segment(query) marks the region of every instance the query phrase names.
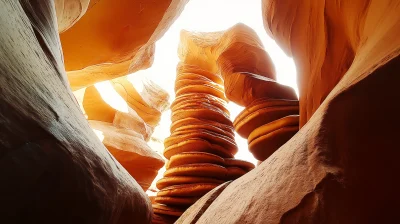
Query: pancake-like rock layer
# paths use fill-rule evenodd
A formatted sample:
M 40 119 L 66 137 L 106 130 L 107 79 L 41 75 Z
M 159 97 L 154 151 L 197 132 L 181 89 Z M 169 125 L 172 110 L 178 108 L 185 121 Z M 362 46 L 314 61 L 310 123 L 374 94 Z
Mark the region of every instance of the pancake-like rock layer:
M 290 87 L 282 85 L 276 82 L 276 76 L 274 67 L 270 58 L 260 40 L 254 30 L 243 24 L 237 24 L 229 29 L 221 32 L 205 33 L 182 31 L 181 33 L 179 49 L 179 56 L 181 60 L 181 66 L 185 64 L 196 64 L 200 70 L 215 73 L 219 72 L 223 80 L 226 98 L 242 106 L 246 106 L 253 101 L 260 98 L 282 99 L 297 100 L 297 96 L 294 90 Z M 179 67 L 179 71 L 187 71 Z M 190 75 L 185 75 L 184 78 L 191 77 Z
M 397 213 L 400 203 L 400 182 L 397 177 L 399 172 L 400 143 L 398 139 L 400 123 L 400 108 L 398 102 L 400 95 L 398 88 L 400 81 L 400 5 L 398 1 L 390 0 L 377 0 L 363 1 L 263 0 L 265 26 L 278 43 L 295 59 L 298 70 L 300 89 L 300 124 L 304 125 L 296 135 L 255 169 L 233 182 L 199 215 L 188 213 L 196 207 L 201 207 L 199 202 L 187 210 L 177 222 L 202 224 L 215 223 L 227 224 L 240 223 L 345 223 L 392 223 L 399 219 Z
M 233 125 L 227 107 L 227 100 L 224 93 L 222 77 L 195 65 L 180 63 L 177 68 L 177 77 L 175 87 L 176 98 L 171 106 L 171 135 L 164 142 L 164 156 L 169 160 L 163 178 L 158 181 L 156 185 L 160 190 L 155 198 L 154 209 L 157 219 L 153 220 L 154 223 L 159 223 L 158 217 L 165 217 L 164 223 L 172 223 L 170 216 L 179 216 L 179 213 L 168 213 L 163 210 L 180 208 L 184 211 L 206 193 L 215 188 L 226 181 L 233 180 L 243 175 L 253 168 L 252 163 L 232 159 L 238 150 L 235 140 Z M 165 209 L 160 211 L 160 207 Z
M 295 100 L 260 98 L 250 103 L 234 120 L 233 124 L 237 133 L 243 137 L 248 139 L 249 149 L 257 160 L 262 161 L 266 159 L 299 131 L 299 102 Z

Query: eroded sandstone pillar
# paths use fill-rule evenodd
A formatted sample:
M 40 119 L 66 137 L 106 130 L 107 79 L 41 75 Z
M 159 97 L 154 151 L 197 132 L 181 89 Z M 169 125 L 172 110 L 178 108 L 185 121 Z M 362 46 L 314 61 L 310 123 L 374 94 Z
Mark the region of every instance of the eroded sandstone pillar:
M 226 107 L 227 102 L 225 97 L 222 77 L 216 74 L 203 69 L 195 65 L 181 63 L 178 65 L 175 86 L 176 98 L 171 106 L 172 116 L 171 135 L 164 142 L 164 156 L 169 160 L 163 178 L 157 182 L 157 186 L 160 190 L 155 198 L 153 223 L 172 223 L 190 206 L 208 192 L 226 181 L 233 180 L 241 176 L 254 168 L 253 164 L 233 158 L 238 149 L 234 137 L 234 131 L 229 112 Z

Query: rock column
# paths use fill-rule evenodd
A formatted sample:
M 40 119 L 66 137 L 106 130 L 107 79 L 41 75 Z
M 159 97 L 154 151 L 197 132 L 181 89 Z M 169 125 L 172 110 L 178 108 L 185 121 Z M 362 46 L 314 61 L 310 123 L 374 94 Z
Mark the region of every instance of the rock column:
M 195 66 L 182 63 L 178 65 L 175 87 L 176 98 L 171 106 L 172 113 L 171 135 L 164 142 L 165 147 L 164 156 L 169 160 L 163 178 L 157 182 L 157 186 L 160 190 L 155 198 L 153 223 L 172 223 L 190 206 L 205 194 L 226 181 L 236 179 L 254 168 L 253 164 L 233 158 L 238 149 L 234 139 L 234 131 L 229 112 L 226 107 L 227 101 L 225 96 L 222 77 L 201 69 Z

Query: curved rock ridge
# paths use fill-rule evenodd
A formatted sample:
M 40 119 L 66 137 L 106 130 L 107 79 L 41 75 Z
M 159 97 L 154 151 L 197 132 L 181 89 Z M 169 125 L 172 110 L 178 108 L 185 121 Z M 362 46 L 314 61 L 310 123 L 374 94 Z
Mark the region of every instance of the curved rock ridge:
M 398 89 L 400 66 L 400 5 L 398 1 L 385 0 L 355 1 L 286 1 L 264 0 L 265 25 L 278 42 L 293 56 L 299 69 L 300 87 L 301 121 L 303 126 L 296 135 L 256 168 L 230 184 L 196 220 L 196 224 L 211 223 L 390 223 L 398 219 L 396 211 L 400 204 L 400 181 L 395 178 L 400 170 L 398 159 L 400 155 L 398 138 L 400 122 L 399 116 L 400 108 L 397 102 L 400 97 Z M 190 221 L 194 215 L 184 213 L 178 223 L 185 223 L 184 217 Z
M 162 114 L 168 107 L 169 94 L 164 90 L 153 82 L 146 79 L 138 79 L 124 76 L 108 81 L 99 83 L 76 92 L 77 98 L 81 102 L 84 113 L 91 122 L 93 130 L 97 133 L 100 131 L 100 138 L 111 153 L 134 178 L 144 190 L 147 190 L 157 175 L 158 171 L 165 163 L 161 156 L 152 149 L 148 145 L 154 129 L 158 124 Z M 97 128 L 92 124 L 96 124 Z
M 226 97 L 230 100 L 242 106 L 244 106 L 259 98 L 289 99 L 296 100 L 297 96 L 294 90 L 290 87 L 279 84 L 275 81 L 276 78 L 275 69 L 269 56 L 256 33 L 249 27 L 240 23 L 227 30 L 218 32 L 205 33 L 191 32 L 183 30 L 181 33 L 180 42 L 178 53 L 181 63 L 195 65 L 201 69 L 213 73 L 220 73 L 223 79 Z
M 57 18 L 58 28 L 58 32 L 61 33 L 68 29 L 80 19 L 86 12 L 89 6 L 89 3 L 94 1 L 96 0 L 55 0 L 55 6 Z
M 382 30 L 394 28 L 384 26 L 380 32 L 376 34 L 374 29 L 378 22 L 374 17 L 386 11 L 393 11 L 384 7 L 392 4 L 397 8 L 397 1 L 384 1 L 381 8 L 381 2 L 360 0 L 348 2 L 344 1 L 333 2 L 329 1 L 298 1 L 294 4 L 289 0 L 282 1 L 272 0 L 263 0 L 264 25 L 269 35 L 274 38 L 286 53 L 295 59 L 301 106 L 301 127 L 307 122 L 350 68 L 353 63 L 367 51 L 376 40 L 369 37 L 381 38 L 388 31 Z M 384 44 L 383 48 L 394 49 L 396 42 L 389 44 Z M 371 10 L 375 5 L 380 9 Z M 296 13 L 297 9 L 303 13 Z M 396 14 L 392 18 L 396 20 Z M 288 3 L 292 7 L 287 7 Z
M 135 116 L 137 114 L 140 118 L 147 126 L 154 127 L 158 124 L 161 118 L 161 114 L 169 107 L 169 94 L 163 89 L 152 81 L 144 80 L 129 80 L 128 77 L 122 77 L 101 83 L 93 86 L 87 87 L 82 98 L 82 105 L 85 113 L 89 120 L 98 120 L 112 123 L 118 111 L 131 114 L 131 116 Z
M 116 159 L 135 179 L 144 190 L 147 190 L 156 176 L 159 169 L 163 167 L 165 163 L 163 158 L 149 147 L 141 135 L 132 130 L 126 129 L 116 128 L 113 124 L 99 121 L 88 121 L 91 127 L 105 146 Z
M 85 119 L 70 89 L 64 69 L 62 52 L 57 27 L 55 4 L 53 0 L 23 1 L 14 1 L 0 0 L 0 124 L 0 142 L 1 210 L 0 223 L 127 223 L 131 222 L 146 223 L 151 221 L 152 210 L 150 201 L 143 190 L 98 140 Z
M 120 0 L 117 4 L 112 0 L 92 0 L 84 15 L 79 14 L 79 8 L 75 7 L 67 12 L 75 18 L 81 17 L 73 26 L 61 33 L 60 37 L 64 55 L 65 66 L 72 89 L 76 90 L 85 87 L 92 85 L 98 82 L 124 76 L 135 71 L 149 67 L 153 63 L 154 46 L 155 42 L 162 36 L 181 12 L 188 0 L 180 0 L 144 1 Z M 56 12 L 64 12 L 60 10 Z M 72 2 L 78 1 L 67 1 Z

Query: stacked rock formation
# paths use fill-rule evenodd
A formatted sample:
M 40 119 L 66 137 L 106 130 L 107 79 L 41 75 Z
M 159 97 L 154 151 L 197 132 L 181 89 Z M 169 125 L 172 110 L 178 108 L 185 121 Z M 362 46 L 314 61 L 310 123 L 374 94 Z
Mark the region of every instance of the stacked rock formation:
M 150 201 L 143 190 L 101 143 L 91 129 L 71 91 L 65 70 L 64 61 L 69 64 L 74 60 L 85 63 L 84 58 L 89 59 L 90 63 L 76 69 L 68 66 L 70 71 L 101 63 L 112 63 L 121 61 L 119 57 L 137 49 L 152 45 L 162 34 L 178 13 L 179 9 L 173 5 L 175 1 L 159 1 L 149 6 L 140 1 L 133 1 L 79 0 L 2 1 L 0 3 L 0 112 L 0 145 L 1 183 L 0 223 L 150 223 L 152 213 Z M 71 38 L 85 42 L 72 42 L 69 46 L 75 48 L 63 54 L 58 31 L 62 31 Z M 130 26 L 121 19 L 116 20 L 115 14 L 122 16 L 140 17 L 141 26 Z M 88 75 L 79 79 L 92 85 L 97 73 L 85 73 Z M 69 28 L 82 23 L 88 26 L 68 34 Z M 125 37 L 129 43 L 136 42 L 135 46 L 128 47 L 119 45 Z M 108 45 L 91 44 L 103 38 L 109 39 Z M 102 8 L 107 10 L 83 17 L 96 8 Z M 64 50 L 68 49 L 67 36 L 62 36 Z M 86 22 L 88 17 L 97 22 L 97 26 Z M 127 29 L 131 29 L 133 36 L 126 36 Z M 136 19 L 129 19 L 128 23 L 138 24 Z M 128 7 L 133 5 L 140 6 L 141 10 Z M 105 53 L 104 49 L 109 49 L 114 55 Z M 129 12 L 121 13 L 120 9 L 124 9 Z M 100 80 L 110 79 L 103 76 Z M 146 35 L 139 32 L 146 30 Z M 119 76 L 123 73 L 112 73 Z M 103 4 L 108 3 L 109 8 Z
M 400 66 L 400 5 L 398 1 L 390 0 L 350 1 L 280 0 L 264 0 L 264 23 L 267 30 L 288 54 L 295 59 L 300 87 L 300 107 L 301 125 L 305 124 L 296 135 L 252 172 L 230 183 L 219 195 L 211 197 L 212 202 L 201 199 L 186 212 L 177 223 L 195 223 L 199 224 L 214 223 L 385 223 L 392 223 L 398 220 L 397 212 L 400 202 L 400 181 L 395 178 L 399 173 L 400 142 L 398 141 L 400 121 L 398 100 L 400 96 L 398 89 Z
M 74 92 L 92 128 L 109 151 L 134 178 L 144 190 L 147 190 L 158 173 L 158 170 L 164 166 L 164 160 L 160 155 L 150 148 L 148 144 L 154 128 L 159 122 L 162 113 L 168 106 L 168 100 L 169 96 L 167 92 L 154 83 L 145 79 L 137 78 L 133 80 L 126 77 L 119 77 L 119 78 L 91 86 L 79 91 Z
M 235 118 L 234 127 L 238 134 L 244 138 L 248 139 L 249 149 L 256 159 L 263 161 L 279 148 L 297 133 L 299 129 L 299 102 L 296 100 L 276 99 L 262 98 L 254 101 L 250 104 Z
M 245 108 L 234 121 L 233 125 L 238 133 L 249 141 L 249 149 L 259 161 L 263 161 L 293 136 L 299 129 L 299 107 L 296 93 L 293 88 L 277 83 L 274 67 L 270 58 L 257 35 L 251 28 L 243 24 L 238 24 L 225 31 L 212 33 L 202 33 L 182 31 L 179 52 L 180 59 L 186 62 L 196 62 L 204 69 L 220 73 L 223 78 L 226 98 Z
M 171 118 L 172 122 L 171 129 L 171 135 L 164 142 L 164 155 L 168 160 L 164 177 L 157 182 L 157 186 L 160 190 L 157 194 L 153 207 L 155 215 L 152 223 L 172 223 L 191 205 L 208 192 L 226 181 L 233 180 L 241 176 L 254 168 L 253 164 L 233 158 L 238 149 L 234 139 L 234 131 L 229 112 L 226 107 L 226 101 L 222 79 L 219 75 L 200 69 L 196 66 L 184 64 L 178 64 L 175 86 L 176 98 L 171 106 Z

